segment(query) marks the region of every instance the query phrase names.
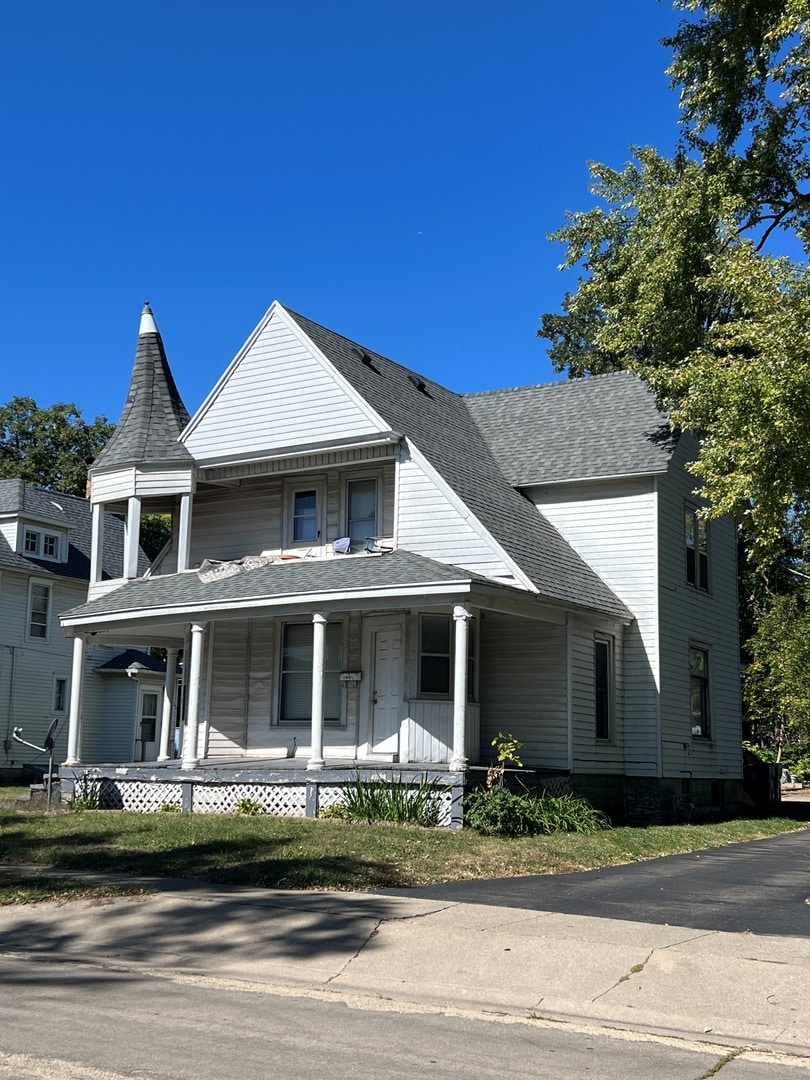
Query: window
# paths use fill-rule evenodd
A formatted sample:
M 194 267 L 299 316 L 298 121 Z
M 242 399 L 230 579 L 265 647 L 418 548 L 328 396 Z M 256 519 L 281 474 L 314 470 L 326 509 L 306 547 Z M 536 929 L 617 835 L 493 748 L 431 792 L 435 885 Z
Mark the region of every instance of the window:
M 313 628 L 312 623 L 300 624 L 289 623 L 284 626 L 281 656 L 280 689 L 278 724 L 300 725 L 311 723 Z M 324 718 L 324 724 L 328 726 L 339 726 L 342 721 L 342 699 L 340 677 L 342 662 L 343 624 L 339 622 L 328 622 L 325 629 Z
M 49 635 L 49 620 L 51 589 L 50 585 L 32 582 L 29 591 L 29 616 L 28 623 L 29 637 L 34 639 L 47 640 Z
M 365 550 L 368 538 L 378 535 L 377 516 L 377 481 L 373 478 L 348 481 L 346 485 L 346 534 L 351 540 L 350 550 L 355 551 Z
M 691 728 L 692 736 L 708 737 L 710 732 L 709 723 L 709 703 L 708 680 L 709 662 L 708 651 L 702 648 L 690 647 L 689 652 L 690 696 Z
M 53 700 L 52 708 L 54 713 L 65 713 L 67 710 L 67 698 L 68 682 L 67 678 L 61 677 L 54 677 Z
M 697 511 L 694 507 L 686 506 L 684 516 L 685 545 L 686 553 L 686 577 L 689 584 L 704 591 L 708 591 L 708 542 L 707 523 L 699 516 Z
M 39 548 L 39 533 L 32 530 L 25 529 L 24 548 L 26 554 L 38 554 Z
M 613 640 L 609 638 L 595 637 L 594 643 L 595 718 L 595 738 L 605 740 L 609 739 L 611 734 L 613 703 Z
M 44 557 L 57 559 L 59 551 L 59 540 L 57 536 L 50 534 L 43 534 L 42 543 L 42 553 Z
M 452 616 L 443 614 L 422 614 L 420 620 L 419 696 L 450 698 L 452 691 L 452 665 L 453 655 Z M 475 700 L 475 622 L 470 618 L 468 625 L 467 690 L 468 700 Z
M 323 483 L 310 483 L 305 485 L 287 487 L 285 507 L 285 546 L 313 547 L 322 544 L 323 514 L 325 503 Z
M 152 743 L 156 741 L 158 706 L 158 694 L 154 692 L 143 692 L 141 702 L 140 730 L 139 736 L 141 743 Z
M 26 527 L 24 531 L 23 546 L 24 554 L 56 561 L 60 560 L 61 539 L 59 534 L 42 532 L 36 529 Z

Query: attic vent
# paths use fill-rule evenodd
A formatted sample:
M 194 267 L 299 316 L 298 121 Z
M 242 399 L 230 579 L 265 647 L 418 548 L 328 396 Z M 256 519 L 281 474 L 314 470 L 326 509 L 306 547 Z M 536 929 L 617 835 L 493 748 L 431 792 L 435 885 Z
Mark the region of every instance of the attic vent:
M 412 374 L 408 374 L 407 378 L 416 388 L 419 392 L 426 393 L 427 389 L 426 383 L 423 380 Z
M 372 359 L 365 351 L 357 346 L 352 346 L 351 349 L 352 353 L 364 363 L 369 366 L 372 366 Z

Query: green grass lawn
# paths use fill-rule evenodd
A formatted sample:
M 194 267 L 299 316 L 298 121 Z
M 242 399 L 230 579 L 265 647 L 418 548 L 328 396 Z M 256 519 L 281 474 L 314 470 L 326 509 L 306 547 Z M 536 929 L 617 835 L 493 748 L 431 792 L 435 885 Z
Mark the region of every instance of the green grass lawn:
M 86 811 L 53 813 L 0 810 L 0 863 L 47 866 L 57 878 L 60 870 L 85 870 L 143 875 L 190 877 L 215 882 L 271 887 L 358 890 L 389 886 L 405 886 L 458 879 L 568 872 L 614 865 L 770 836 L 806 826 L 788 818 L 747 819 L 713 824 L 619 828 L 588 835 L 565 834 L 511 839 L 483 836 L 468 830 L 454 831 L 390 825 L 355 825 L 336 821 L 202 815 L 137 814 L 114 811 Z M 10 879 L 0 875 L 0 887 L 23 888 L 28 880 L 25 874 Z

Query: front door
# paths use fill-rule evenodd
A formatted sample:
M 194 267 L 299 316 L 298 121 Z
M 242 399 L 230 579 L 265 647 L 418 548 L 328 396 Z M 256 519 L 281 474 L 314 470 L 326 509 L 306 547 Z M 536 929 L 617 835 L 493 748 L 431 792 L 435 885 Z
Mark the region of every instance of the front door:
M 400 619 L 371 620 L 367 621 L 367 636 L 366 640 L 368 681 L 368 743 L 371 753 L 395 757 L 399 754 L 399 734 L 404 705 L 404 621 Z

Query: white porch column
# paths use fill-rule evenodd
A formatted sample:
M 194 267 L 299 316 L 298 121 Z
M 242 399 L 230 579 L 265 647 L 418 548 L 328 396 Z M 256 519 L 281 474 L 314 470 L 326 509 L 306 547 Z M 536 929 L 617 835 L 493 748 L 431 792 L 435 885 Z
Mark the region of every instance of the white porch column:
M 191 493 L 183 493 L 180 498 L 180 507 L 178 531 L 177 572 L 183 571 L 189 568 L 190 560 L 191 532 L 192 498 Z
M 128 498 L 128 509 L 125 536 L 124 563 L 124 577 L 130 579 L 138 577 L 139 545 L 141 506 L 141 499 L 136 496 Z
M 181 768 L 192 769 L 197 767 L 199 760 L 197 751 L 199 718 L 199 706 L 202 658 L 205 624 L 192 624 L 189 668 L 187 691 L 187 719 L 183 744 Z
M 311 750 L 307 768 L 313 770 L 323 769 L 325 762 L 323 755 L 324 691 L 325 645 L 326 616 L 320 613 L 313 613 L 312 686 L 311 725 Z
M 469 620 L 472 616 L 471 611 L 465 605 L 457 605 L 452 609 L 455 629 L 454 652 L 453 705 L 453 744 L 450 769 L 465 770 L 468 762 L 465 751 L 466 732 L 467 681 Z
M 172 731 L 172 716 L 176 682 L 176 672 L 178 652 L 178 648 L 167 648 L 167 666 L 163 694 L 158 761 L 170 760 L 171 756 L 170 742 Z
M 79 634 L 74 637 L 72 665 L 69 717 L 68 742 L 66 765 L 73 766 L 81 764 L 81 734 L 86 648 L 86 639 L 84 635 Z
M 92 530 L 90 576 L 90 584 L 101 581 L 102 577 L 104 541 L 104 522 L 105 516 L 103 504 L 95 504 L 92 508 Z

